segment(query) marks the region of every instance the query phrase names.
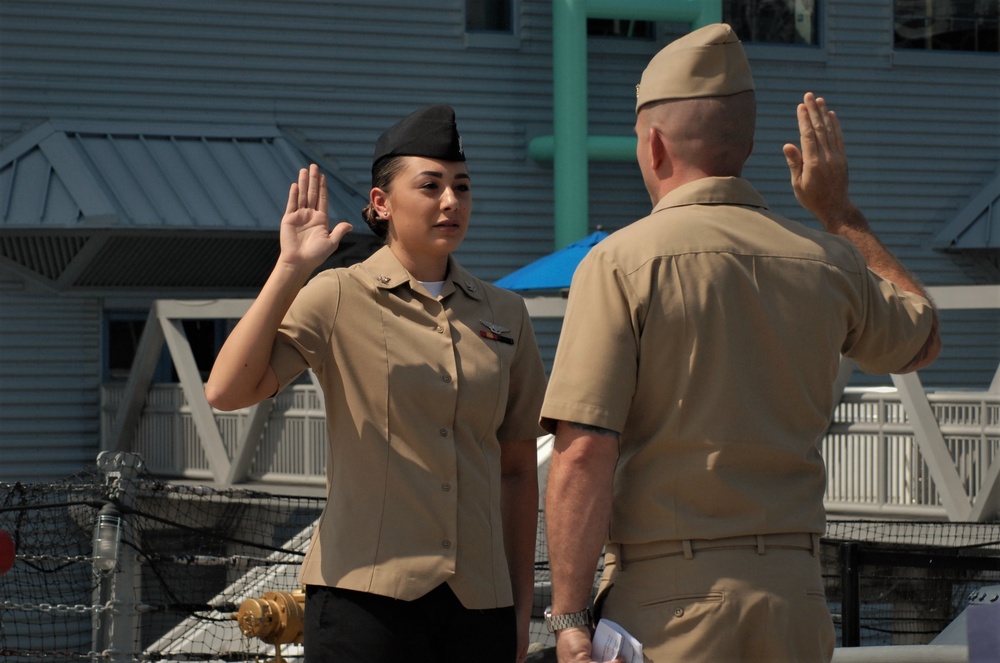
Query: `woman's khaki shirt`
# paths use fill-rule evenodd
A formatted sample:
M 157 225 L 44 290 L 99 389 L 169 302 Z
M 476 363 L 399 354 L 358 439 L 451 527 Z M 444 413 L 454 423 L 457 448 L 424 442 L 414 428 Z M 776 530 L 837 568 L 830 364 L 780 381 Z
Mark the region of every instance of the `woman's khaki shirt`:
M 432 298 L 386 247 L 361 264 L 319 273 L 299 293 L 282 323 L 270 359 L 282 389 L 309 367 L 315 372 L 324 392 L 328 430 L 327 469 L 328 501 L 300 573 L 302 583 L 334 586 L 412 601 L 446 581 L 466 608 L 484 609 L 513 604 L 504 547 L 500 500 L 500 455 L 503 442 L 535 438 L 542 432 L 537 423 L 545 385 L 544 371 L 526 308 L 521 297 L 476 279 L 452 258 L 439 298 Z

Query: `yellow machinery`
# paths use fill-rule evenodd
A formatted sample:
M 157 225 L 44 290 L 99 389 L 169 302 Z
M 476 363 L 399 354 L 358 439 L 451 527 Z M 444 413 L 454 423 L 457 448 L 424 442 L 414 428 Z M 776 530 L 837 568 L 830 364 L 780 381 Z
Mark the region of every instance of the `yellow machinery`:
M 260 638 L 263 642 L 277 646 L 275 663 L 281 663 L 280 644 L 302 643 L 303 636 L 305 595 L 302 588 L 291 592 L 281 591 L 266 592 L 260 598 L 250 598 L 243 601 L 238 611 L 233 616 L 244 636 Z

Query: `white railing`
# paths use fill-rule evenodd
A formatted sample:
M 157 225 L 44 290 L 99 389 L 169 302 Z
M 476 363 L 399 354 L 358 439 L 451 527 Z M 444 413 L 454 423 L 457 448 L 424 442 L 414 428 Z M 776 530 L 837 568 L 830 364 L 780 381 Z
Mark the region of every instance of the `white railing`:
M 828 466 L 827 509 L 834 514 L 937 519 L 947 517 L 928 465 L 918 447 L 912 423 L 907 418 L 896 388 L 853 389 L 846 390 L 821 447 Z M 317 389 L 311 385 L 297 385 L 277 396 L 247 475 L 250 482 L 322 486 L 325 478 L 326 448 L 325 415 Z M 157 384 L 150 389 L 130 451 L 140 454 L 152 472 L 161 475 L 208 481 L 214 479 L 193 421 L 192 412 L 179 385 Z M 985 392 L 928 392 L 928 399 L 966 492 L 974 499 L 994 458 L 1000 453 L 1000 394 Z M 230 458 L 250 417 L 250 410 L 215 413 L 223 443 Z M 102 429 L 105 439 L 112 429 L 125 390 L 123 385 L 109 384 L 102 389 Z
M 311 385 L 296 385 L 277 395 L 248 473 L 248 479 L 253 482 L 323 486 L 325 481 L 326 447 L 325 412 L 318 390 Z M 200 442 L 192 411 L 180 384 L 155 384 L 149 390 L 130 450 L 142 457 L 150 471 L 158 475 L 212 482 L 214 478 L 208 459 Z M 250 408 L 231 412 L 214 412 L 225 449 L 231 460 L 244 430 L 250 423 Z M 107 384 L 101 388 L 102 440 L 106 449 L 126 390 L 124 384 Z
M 250 482 L 322 486 L 326 460 L 324 413 L 317 382 L 293 387 L 275 398 L 234 414 L 214 411 L 205 398 L 203 381 L 181 322 L 194 319 L 238 319 L 246 312 L 251 300 L 158 300 L 152 305 L 127 382 L 123 385 L 106 385 L 102 390 L 102 450 L 139 452 L 154 471 L 165 475 L 232 485 Z M 844 359 L 834 390 L 839 398 L 832 426 L 821 444 L 828 466 L 827 507 L 833 514 L 899 516 L 982 522 L 1000 517 L 1000 462 L 991 464 L 1000 442 L 1000 366 L 985 392 L 928 392 L 916 373 L 891 376 L 894 389 L 846 389 L 855 366 Z M 1000 285 L 983 286 L 950 286 L 930 289 L 940 309 L 1000 309 Z M 561 318 L 566 304 L 563 298 L 530 298 L 525 300 L 532 318 Z M 155 385 L 152 378 L 163 347 L 168 348 L 181 385 Z
M 941 518 L 947 515 L 927 461 L 920 451 L 912 423 L 907 416 L 896 388 L 848 388 L 834 413 L 833 421 L 820 447 L 828 469 L 826 504 L 829 512 L 847 515 L 874 515 Z M 987 472 L 1000 447 L 1000 394 L 988 392 L 931 392 L 926 395 L 949 454 L 970 501 L 974 501 L 983 487 Z

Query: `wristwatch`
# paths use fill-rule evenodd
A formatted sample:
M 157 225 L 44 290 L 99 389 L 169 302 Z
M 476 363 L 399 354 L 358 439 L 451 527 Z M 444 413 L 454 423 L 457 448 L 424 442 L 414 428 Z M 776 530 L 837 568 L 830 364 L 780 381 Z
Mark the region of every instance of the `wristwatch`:
M 544 610 L 544 617 L 548 630 L 553 633 L 563 629 L 583 626 L 592 627 L 592 620 L 591 611 L 589 607 L 583 611 L 565 614 L 553 615 L 551 605 Z

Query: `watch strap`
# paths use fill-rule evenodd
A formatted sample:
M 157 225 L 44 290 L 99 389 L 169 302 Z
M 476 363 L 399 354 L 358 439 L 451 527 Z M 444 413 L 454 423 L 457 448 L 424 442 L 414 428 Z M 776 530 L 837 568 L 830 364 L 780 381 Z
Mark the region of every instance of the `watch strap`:
M 556 615 L 553 615 L 549 609 L 545 613 L 545 619 L 549 632 L 556 632 L 563 629 L 584 626 L 591 627 L 592 623 L 591 610 L 588 608 L 579 612 Z

